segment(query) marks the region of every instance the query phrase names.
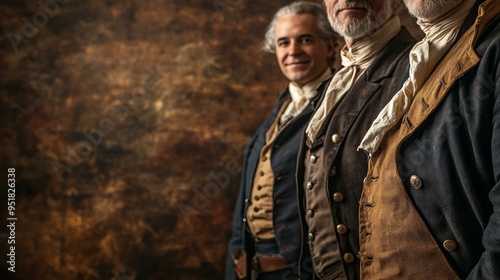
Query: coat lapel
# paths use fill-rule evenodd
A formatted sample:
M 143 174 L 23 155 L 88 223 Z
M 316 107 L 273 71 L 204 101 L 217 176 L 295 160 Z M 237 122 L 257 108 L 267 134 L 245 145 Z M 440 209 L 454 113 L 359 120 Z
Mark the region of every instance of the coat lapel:
M 377 98 L 376 94 L 389 94 L 394 95 L 396 92 L 386 93 L 382 91 L 387 89 L 380 90 L 381 84 L 384 80 L 392 78 L 401 55 L 406 55 L 405 49 L 409 48 L 412 44 L 406 43 L 414 40 L 404 26 L 401 31 L 393 38 L 370 66 L 339 102 L 336 106 L 327 128 L 326 135 L 339 134 L 344 138 L 350 128 L 362 110 L 371 98 Z M 329 168 L 332 164 L 337 154 L 338 149 L 330 149 L 331 139 L 325 139 L 325 148 L 328 152 L 325 155 L 325 168 Z

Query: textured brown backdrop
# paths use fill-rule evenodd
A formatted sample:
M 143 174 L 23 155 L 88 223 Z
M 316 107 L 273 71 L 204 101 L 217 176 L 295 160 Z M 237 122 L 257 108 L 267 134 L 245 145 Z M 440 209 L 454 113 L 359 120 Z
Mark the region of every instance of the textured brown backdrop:
M 8 272 L 7 256 L 9 252 L 7 220 L 7 189 L 3 186 L 0 202 L 0 279 L 222 279 L 235 197 L 238 190 L 242 147 L 273 106 L 278 92 L 286 85 L 272 55 L 262 53 L 260 43 L 264 29 L 274 12 L 289 1 L 237 0 L 206 1 L 200 0 L 94 1 L 60 0 L 24 1 L 5 0 L 0 5 L 0 109 L 2 124 L 0 131 L 0 175 L 7 184 L 7 168 L 16 168 L 15 242 L 16 273 Z

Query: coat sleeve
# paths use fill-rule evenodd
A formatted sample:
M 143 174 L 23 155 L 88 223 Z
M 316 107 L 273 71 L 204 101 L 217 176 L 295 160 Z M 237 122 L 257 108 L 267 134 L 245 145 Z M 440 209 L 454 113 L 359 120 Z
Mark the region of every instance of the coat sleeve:
M 254 141 L 255 136 L 249 143 L 245 149 L 243 163 L 240 187 L 239 193 L 237 197 L 236 203 L 233 216 L 233 220 L 231 238 L 229 242 L 227 254 L 226 259 L 226 265 L 225 280 L 238 280 L 234 267 L 232 256 L 234 252 L 240 251 L 244 251 L 244 241 L 243 239 L 245 227 L 244 223 L 242 221 L 244 215 L 245 209 L 244 201 L 246 181 L 247 161 L 249 153 Z
M 236 280 L 238 279 L 235 272 L 234 267 L 232 256 L 233 252 L 240 250 L 244 250 L 243 241 L 243 227 L 242 218 L 244 209 L 243 201 L 244 190 L 242 185 L 239 192 L 233 217 L 233 222 L 231 238 L 229 242 L 227 255 L 226 260 L 226 267 L 225 280 Z
M 487 75 L 489 79 L 485 86 L 491 89 L 493 96 L 491 147 L 491 158 L 494 183 L 489 194 L 489 199 L 493 207 L 493 211 L 484 230 L 482 239 L 482 243 L 485 249 L 479 261 L 466 279 L 500 279 L 500 68 L 498 59 L 500 52 L 496 55 L 496 61 L 491 61 L 495 66 L 491 68 L 491 75 Z M 499 40 L 495 43 L 500 46 Z

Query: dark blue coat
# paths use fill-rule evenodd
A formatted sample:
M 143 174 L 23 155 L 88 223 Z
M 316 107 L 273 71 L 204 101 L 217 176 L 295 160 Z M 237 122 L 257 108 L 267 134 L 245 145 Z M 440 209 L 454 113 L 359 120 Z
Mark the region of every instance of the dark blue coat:
M 297 155 L 301 139 L 307 123 L 313 112 L 315 103 L 319 96 L 317 96 L 300 115 L 293 119 L 284 129 L 275 140 L 271 149 L 271 162 L 275 179 L 273 197 L 274 206 L 273 213 L 273 222 L 277 244 L 280 252 L 291 269 L 297 268 L 296 263 L 300 255 L 301 235 L 301 227 L 297 203 L 295 173 Z M 226 280 L 237 279 L 234 269 L 231 254 L 239 250 L 249 250 L 245 237 L 246 225 L 243 220 L 246 216 L 248 207 L 251 202 L 251 193 L 254 175 L 258 164 L 260 151 L 265 144 L 265 135 L 271 125 L 284 102 L 290 98 L 288 89 L 278 96 L 278 103 L 269 116 L 253 136 L 247 146 L 244 155 L 240 192 L 237 198 L 233 221 L 232 237 L 229 243 L 226 271 Z

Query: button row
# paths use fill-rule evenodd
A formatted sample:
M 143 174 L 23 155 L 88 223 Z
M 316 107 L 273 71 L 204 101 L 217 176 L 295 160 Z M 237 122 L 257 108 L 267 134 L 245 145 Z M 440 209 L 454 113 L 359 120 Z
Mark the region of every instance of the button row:
M 342 235 L 346 234 L 348 230 L 346 226 L 344 224 L 340 224 L 336 226 L 336 232 Z M 314 233 L 310 232 L 308 234 L 308 239 L 311 241 L 313 241 L 315 237 Z M 307 209 L 307 214 L 311 216 L 315 215 L 314 214 L 314 211 L 310 209 L 308 211 Z
M 411 175 L 409 179 L 410 185 L 415 189 L 419 189 L 423 187 L 423 182 L 421 178 L 416 175 Z M 370 177 L 370 180 L 371 182 L 376 181 L 380 178 L 378 177 Z M 368 177 L 365 177 L 363 181 L 364 185 L 366 182 Z

